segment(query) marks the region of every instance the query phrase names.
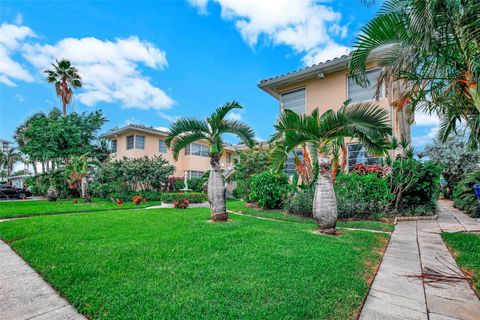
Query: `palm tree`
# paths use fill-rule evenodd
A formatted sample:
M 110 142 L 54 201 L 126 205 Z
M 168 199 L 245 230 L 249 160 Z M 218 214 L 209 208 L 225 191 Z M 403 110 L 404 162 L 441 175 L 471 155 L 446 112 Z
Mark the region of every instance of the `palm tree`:
M 22 160 L 22 158 L 15 148 L 9 148 L 8 150 L 1 152 L 0 157 L 0 166 L 5 168 L 7 172 L 7 176 L 10 176 L 13 170 L 14 165 L 18 162 Z
M 222 135 L 226 133 L 230 133 L 235 135 L 243 141 L 247 146 L 252 147 L 254 144 L 254 132 L 248 125 L 241 121 L 226 119 L 227 113 L 234 109 L 242 109 L 241 105 L 234 101 L 225 104 L 217 109 L 206 120 L 202 120 L 195 118 L 182 118 L 171 124 L 170 129 L 170 133 L 166 140 L 167 145 L 171 148 L 175 159 L 178 159 L 179 152 L 190 144 L 197 141 L 204 141 L 208 143 L 211 168 L 208 181 L 208 195 L 211 211 L 211 217 L 212 221 L 228 221 L 228 215 L 226 209 L 226 191 L 224 179 L 222 174 L 219 160 L 224 150 Z
M 358 139 L 370 153 L 383 153 L 388 147 L 389 143 L 388 138 L 392 130 L 389 125 L 388 114 L 387 110 L 366 102 L 351 104 L 347 100 L 338 111 L 330 110 L 320 115 L 318 109 L 314 110 L 310 115 L 300 115 L 290 110 L 286 110 L 282 113 L 278 122 L 275 126 L 276 132 L 271 138 L 271 143 L 276 143 L 271 155 L 274 169 L 283 170 L 288 154 L 304 144 L 310 144 L 317 154 L 318 172 L 313 205 L 313 216 L 321 233 L 335 233 L 337 218 L 337 205 L 333 185 L 331 167 L 329 156 L 338 144 L 338 139 L 349 138 Z
M 89 173 L 89 166 L 93 163 L 87 155 L 83 155 L 76 157 L 72 157 L 69 162 L 65 168 L 67 177 L 71 188 L 77 188 L 80 183 L 81 196 L 86 203 L 91 201 L 89 194 L 88 182 L 87 177 Z
M 456 132 L 459 127 L 465 125 L 470 133 L 469 144 L 471 148 L 479 148 L 480 144 L 480 18 L 480 2 L 476 0 L 387 0 L 372 20 L 362 29 L 353 46 L 352 56 L 349 68 L 351 73 L 359 84 L 366 85 L 368 81 L 365 76 L 367 61 L 380 51 L 379 65 L 384 68 L 376 82 L 379 90 L 385 83 L 391 92 L 396 89 L 399 93 L 394 105 L 400 109 L 406 107 L 412 112 L 419 110 L 439 115 L 441 119 L 439 135 L 444 142 L 452 132 Z
M 63 114 L 66 115 L 67 111 L 67 105 L 70 103 L 73 96 L 73 92 L 72 88 L 81 88 L 82 86 L 81 78 L 79 74 L 77 69 L 73 66 L 69 60 L 63 59 L 52 64 L 53 68 L 52 70 L 45 70 L 44 72 L 47 76 L 47 82 L 55 84 L 56 93 L 58 97 L 62 100 L 63 110 Z

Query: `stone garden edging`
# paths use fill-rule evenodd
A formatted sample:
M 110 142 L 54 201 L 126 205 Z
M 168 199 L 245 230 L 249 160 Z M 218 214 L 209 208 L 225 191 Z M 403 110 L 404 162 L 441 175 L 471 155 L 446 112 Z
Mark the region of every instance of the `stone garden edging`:
M 150 209 L 167 208 L 174 208 L 174 204 L 172 203 L 161 203 L 161 205 L 157 205 L 144 208 L 146 209 Z M 200 208 L 209 207 L 209 202 L 204 202 L 200 203 L 192 203 L 188 205 L 187 209 L 192 208 Z

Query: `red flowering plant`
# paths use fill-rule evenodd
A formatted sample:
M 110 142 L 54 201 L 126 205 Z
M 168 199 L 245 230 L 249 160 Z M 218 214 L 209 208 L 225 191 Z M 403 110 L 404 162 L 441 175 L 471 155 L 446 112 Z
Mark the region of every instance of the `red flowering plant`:
M 143 200 L 142 196 L 141 195 L 137 195 L 133 197 L 132 200 L 136 205 L 140 205 L 140 204 Z
M 387 166 L 383 166 L 376 164 L 371 165 L 360 163 L 356 163 L 358 164 L 354 164 L 350 170 L 351 173 L 357 173 L 361 175 L 367 175 L 365 174 L 375 173 L 378 177 L 382 177 L 386 176 L 389 172 L 390 168 Z
M 174 208 L 181 209 L 185 209 L 187 208 L 189 204 L 189 200 L 188 200 L 184 198 L 181 198 L 173 202 Z
M 122 206 L 123 205 L 123 201 L 122 201 L 118 199 L 116 199 L 116 201 L 117 205 Z
M 76 200 L 75 198 L 73 201 L 74 204 L 77 204 L 78 202 L 77 198 Z

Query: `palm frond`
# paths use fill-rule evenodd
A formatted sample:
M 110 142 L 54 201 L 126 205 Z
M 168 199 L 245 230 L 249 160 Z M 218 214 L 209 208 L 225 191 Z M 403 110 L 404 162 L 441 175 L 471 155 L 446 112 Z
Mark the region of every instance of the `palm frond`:
M 245 123 L 241 121 L 237 120 L 224 120 L 221 127 L 219 129 L 219 133 L 230 133 L 236 135 L 244 143 L 249 147 L 253 147 L 255 143 L 255 134 L 252 128 Z
M 187 132 L 187 133 L 175 137 L 167 143 L 173 154 L 174 159 L 177 160 L 180 152 L 184 148 L 191 143 L 201 140 L 209 139 L 209 137 L 203 133 L 199 132 Z
M 207 120 L 213 128 L 214 127 L 218 127 L 222 124 L 221 123 L 225 118 L 230 111 L 236 109 L 243 109 L 243 108 L 238 102 L 234 101 L 230 102 L 228 102 L 221 106 L 217 108 Z
M 207 122 L 196 118 L 190 118 L 186 117 L 188 118 L 183 118 L 176 121 L 171 124 L 169 128 L 170 132 L 168 136 L 165 141 L 168 146 L 170 147 L 173 140 L 183 135 L 193 133 L 197 134 L 201 134 L 207 136 L 211 133 Z

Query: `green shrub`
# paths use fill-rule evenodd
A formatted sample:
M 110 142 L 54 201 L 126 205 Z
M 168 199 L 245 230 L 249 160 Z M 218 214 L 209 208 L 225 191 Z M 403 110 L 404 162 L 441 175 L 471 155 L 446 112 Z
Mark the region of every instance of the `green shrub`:
M 355 173 L 349 174 L 338 174 L 335 185 L 335 189 L 337 200 L 339 218 L 365 218 L 376 217 L 384 215 L 393 199 L 393 195 L 390 190 L 387 180 L 384 178 L 380 178 L 375 174 L 362 175 Z
M 290 194 L 285 202 L 284 209 L 289 213 L 306 217 L 312 217 L 313 209 L 313 201 L 314 193 L 312 189 L 308 188 L 309 189 L 299 189 L 294 192 Z
M 106 197 L 105 198 L 117 200 L 117 199 L 122 201 L 125 202 L 131 202 L 133 197 L 136 195 L 134 192 L 130 191 L 126 191 L 122 192 L 115 192 L 111 193 Z
M 188 188 L 194 192 L 205 192 L 206 190 L 206 184 L 208 180 L 208 176 L 207 179 L 207 180 L 203 178 L 196 178 L 188 179 Z
M 246 150 L 238 152 L 238 156 L 234 160 L 235 171 L 231 174 L 231 179 L 236 182 L 236 187 L 233 191 L 233 195 L 238 198 L 248 200 L 250 192 L 251 177 L 256 174 L 266 171 L 271 163 L 269 156 L 269 150 L 261 148 L 254 148 Z
M 440 192 L 440 176 L 442 172 L 442 166 L 432 161 L 427 161 L 425 162 L 418 162 L 415 174 L 415 182 L 408 188 L 404 191 L 400 205 L 401 211 L 409 210 L 410 211 L 416 211 L 420 212 L 429 208 L 433 211 L 432 214 L 434 213 L 436 206 L 436 201 L 438 200 Z M 416 207 L 422 207 L 417 210 Z
M 480 169 L 473 172 L 465 175 L 463 179 L 458 183 L 454 190 L 453 195 L 453 199 L 455 207 L 465 211 L 466 213 L 475 217 L 480 218 L 480 216 L 476 216 L 477 200 L 474 193 L 473 185 L 480 184 Z
M 61 168 L 44 173 L 40 174 L 34 177 L 30 177 L 26 179 L 25 183 L 30 189 L 33 194 L 37 196 L 46 196 L 49 188 L 51 187 L 56 190 L 57 194 L 59 198 L 66 198 L 78 196 L 76 189 L 70 189 L 64 172 Z
M 258 203 L 259 206 L 265 209 L 272 209 L 281 208 L 288 192 L 288 177 L 285 173 L 275 174 L 270 171 L 266 171 L 261 173 L 256 174 L 251 177 L 251 183 L 250 200 Z
M 180 199 L 184 199 L 189 200 L 189 203 L 200 203 L 208 201 L 207 195 L 203 193 L 200 193 L 192 192 L 190 193 L 163 193 L 161 196 L 161 201 L 165 203 L 174 203 L 172 202 L 177 201 Z

